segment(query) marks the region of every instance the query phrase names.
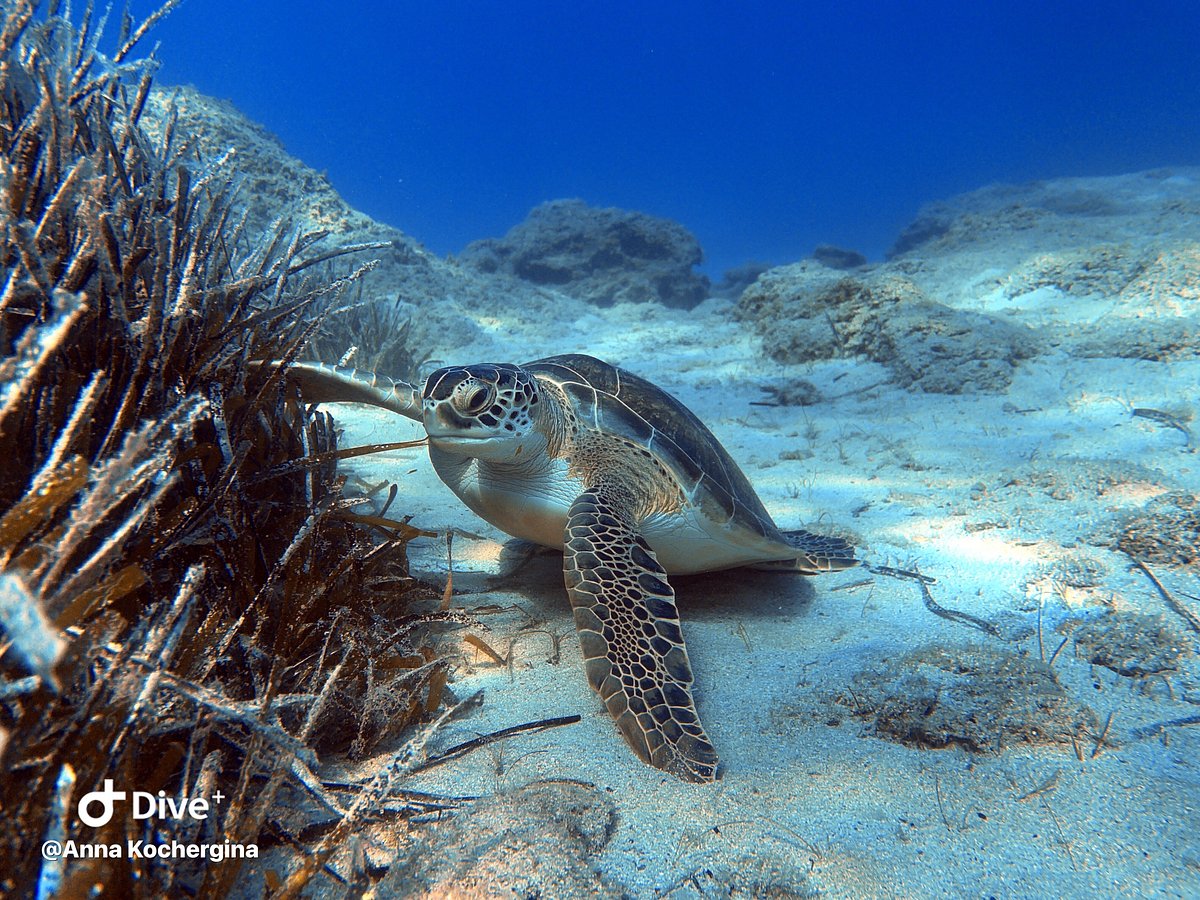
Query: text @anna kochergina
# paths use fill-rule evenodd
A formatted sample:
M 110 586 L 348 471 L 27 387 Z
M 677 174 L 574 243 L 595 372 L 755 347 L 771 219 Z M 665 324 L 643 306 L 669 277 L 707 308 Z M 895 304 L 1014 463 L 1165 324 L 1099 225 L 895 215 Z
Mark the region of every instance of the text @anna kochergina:
M 256 843 L 237 843 L 226 840 L 207 843 L 186 843 L 172 839 L 163 843 L 142 839 L 128 839 L 123 842 L 92 842 L 65 838 L 61 833 L 42 843 L 42 855 L 45 860 L 104 858 L 109 859 L 202 859 L 217 863 L 230 858 L 259 858 L 259 849 Z M 226 797 L 220 790 L 214 792 L 211 799 L 202 797 L 169 797 L 165 792 L 125 791 L 115 790 L 113 779 L 105 779 L 103 790 L 87 792 L 80 798 L 76 810 L 77 819 L 84 825 L 99 828 L 108 824 L 119 811 L 135 820 L 183 820 L 202 821 L 208 819 L 214 805 L 218 804 Z
M 48 840 L 42 844 L 42 855 L 45 860 L 68 859 L 205 859 L 215 863 L 231 858 L 242 858 L 257 859 L 259 855 L 257 843 L 244 844 L 225 841 L 218 843 L 184 843 L 173 840 L 163 843 L 141 840 L 128 840 L 123 843 L 88 843 L 68 839 L 64 841 Z

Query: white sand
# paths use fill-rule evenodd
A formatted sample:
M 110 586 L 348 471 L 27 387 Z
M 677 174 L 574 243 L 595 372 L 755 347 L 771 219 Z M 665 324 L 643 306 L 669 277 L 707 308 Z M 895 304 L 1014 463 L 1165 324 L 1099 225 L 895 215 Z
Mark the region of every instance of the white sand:
M 1180 431 L 1130 413 L 1135 406 L 1169 410 L 1186 418 L 1200 394 L 1200 360 L 1080 359 L 1066 345 L 1021 364 L 1008 394 L 933 395 L 896 388 L 884 367 L 851 359 L 800 366 L 764 362 L 759 342 L 720 300 L 689 313 L 637 306 L 595 311 L 564 302 L 557 317 L 481 321 L 480 340 L 446 362 L 521 361 L 559 352 L 587 352 L 640 373 L 675 394 L 707 422 L 744 470 L 782 528 L 825 522 L 851 534 L 865 562 L 919 569 L 939 580 L 932 590 L 939 603 L 998 623 L 999 638 L 935 616 L 923 606 L 917 585 L 856 569 L 815 580 L 738 570 L 675 581 L 703 719 L 723 760 L 722 778 L 710 786 L 685 785 L 637 761 L 585 683 L 557 554 L 543 553 L 501 577 L 506 537 L 475 517 L 437 480 L 422 450 L 383 455 L 348 466 L 369 480 L 390 479 L 402 485 L 401 507 L 423 528 L 475 533 L 455 540 L 455 606 L 486 609 L 484 639 L 502 653 L 515 646 L 511 672 L 447 633 L 444 652 L 462 655 L 450 687 L 460 698 L 483 688 L 484 705 L 434 739 L 435 751 L 482 733 L 547 717 L 580 714 L 580 724 L 508 740 L 415 777 L 411 788 L 451 794 L 490 794 L 545 778 L 591 782 L 617 806 L 617 829 L 591 864 L 635 897 L 730 896 L 730 890 L 817 890 L 834 897 L 1200 896 L 1200 726 L 1174 727 L 1155 737 L 1137 737 L 1135 728 L 1198 713 L 1200 665 L 1192 654 L 1170 678 L 1129 678 L 1090 663 L 1069 639 L 1053 669 L 1073 697 L 1112 724 L 1097 754 L 1098 733 L 1073 746 L 1008 744 L 998 752 L 914 748 L 876 737 L 851 708 L 830 703 L 854 677 L 918 648 L 943 647 L 960 654 L 980 646 L 1038 656 L 1038 605 L 1047 657 L 1062 640 L 1059 624 L 1113 608 L 1162 614 L 1193 649 L 1197 639 L 1124 555 L 1090 543 L 1106 521 L 1167 490 L 1200 489 L 1199 458 Z M 1127 178 L 1060 183 L 1060 194 L 1105 195 L 1122 208 L 1101 216 L 1087 212 L 1030 228 L 984 221 L 975 244 L 914 253 L 909 272 L 929 295 L 956 307 L 995 312 L 1040 329 L 1087 324 L 1117 332 L 1131 321 L 1200 312 L 1197 295 L 1150 295 L 1151 287 L 1081 297 L 1044 284 L 1013 293 L 1018 280 L 1105 245 L 1138 259 L 1169 249 L 1167 265 L 1200 292 L 1200 178 L 1190 171 L 1174 177 L 1190 208 L 1156 220 L 1150 212 L 1163 179 Z M 344 446 L 420 436 L 416 424 L 375 410 L 337 405 Z M 764 385 L 795 375 L 810 379 L 827 397 L 884 385 L 807 408 L 757 406 Z M 1103 571 L 1094 587 L 1071 587 L 1044 576 L 1046 567 L 1074 553 L 1096 560 Z M 426 539 L 410 547 L 415 572 L 435 583 L 445 583 L 445 543 Z M 1159 567 L 1167 586 L 1199 612 L 1197 572 Z M 556 664 L 545 632 L 564 638 Z

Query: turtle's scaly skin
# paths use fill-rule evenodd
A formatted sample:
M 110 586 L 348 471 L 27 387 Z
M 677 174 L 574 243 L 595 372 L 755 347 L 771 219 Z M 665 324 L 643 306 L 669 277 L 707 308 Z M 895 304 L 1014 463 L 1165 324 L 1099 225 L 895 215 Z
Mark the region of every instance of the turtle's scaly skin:
M 815 574 L 855 565 L 852 549 L 840 539 L 778 529 L 741 470 L 699 419 L 675 399 L 646 380 L 586 355 L 565 355 L 518 366 L 499 363 L 449 367 L 433 372 L 420 395 L 406 384 L 316 364 L 297 364 L 290 375 L 310 398 L 373 403 L 422 421 L 428 434 L 430 458 L 441 479 L 476 513 L 507 533 L 564 551 L 564 574 L 591 686 L 598 692 L 623 736 L 640 758 L 683 779 L 702 783 L 717 778 L 718 757 L 698 718 L 691 691 L 693 678 L 667 573 L 695 572 L 749 565 Z
M 582 493 L 571 506 L 564 546 L 564 571 L 589 682 L 599 694 L 625 740 L 641 759 L 686 781 L 712 781 L 716 776 L 718 757 L 699 720 L 691 692 L 693 677 L 672 589 L 652 550 L 625 511 L 630 502 L 611 486 Z

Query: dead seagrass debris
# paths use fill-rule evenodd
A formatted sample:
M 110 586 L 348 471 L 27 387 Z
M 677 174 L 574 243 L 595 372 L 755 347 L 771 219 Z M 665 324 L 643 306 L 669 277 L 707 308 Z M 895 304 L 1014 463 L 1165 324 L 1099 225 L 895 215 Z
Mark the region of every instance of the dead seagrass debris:
M 544 730 L 578 723 L 582 720 L 578 714 L 543 719 L 498 730 L 458 744 L 431 757 L 413 767 L 410 772 L 422 771 L 458 758 L 495 742 L 504 740 L 515 735 L 530 732 L 538 733 Z
M 1169 728 L 1184 727 L 1194 725 L 1200 725 L 1200 714 L 1153 723 L 1134 730 L 1131 734 L 1136 738 L 1155 737 L 1164 733 Z
M 929 611 L 942 618 L 971 627 L 993 636 L 998 636 L 1001 632 L 996 625 L 972 614 L 944 607 L 934 599 L 929 586 L 937 583 L 937 579 L 920 573 L 883 565 L 867 566 L 872 573 L 916 581 L 920 590 L 924 604 Z
M 1131 557 L 1135 566 L 1142 571 L 1155 587 L 1170 609 L 1177 613 L 1190 627 L 1194 631 L 1200 634 L 1200 616 L 1175 596 L 1163 583 L 1146 562 L 1135 557 Z
M 751 405 L 779 407 L 777 406 L 809 406 L 822 402 L 824 398 L 819 388 L 808 379 L 793 377 L 764 385 L 760 388 L 766 393 L 768 399 L 759 401 L 751 401 Z
M 1165 427 L 1174 429 L 1182 433 L 1185 439 L 1184 448 L 1190 452 L 1194 452 L 1194 437 L 1190 428 L 1185 422 L 1184 416 L 1161 410 L 1150 408 L 1140 407 L 1131 409 L 1131 414 L 1135 417 L 1145 418 L 1155 422 Z M 1187 420 L 1191 418 L 1191 411 L 1188 409 Z

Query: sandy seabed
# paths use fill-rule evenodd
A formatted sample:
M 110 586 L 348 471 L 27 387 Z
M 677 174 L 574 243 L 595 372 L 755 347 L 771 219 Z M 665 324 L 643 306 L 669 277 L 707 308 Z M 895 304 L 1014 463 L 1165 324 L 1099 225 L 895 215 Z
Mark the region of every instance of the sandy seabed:
M 958 228 L 886 265 L 950 309 L 986 312 L 1047 338 L 1037 353 L 1015 365 L 1007 391 L 952 394 L 900 387 L 886 365 L 856 357 L 789 363 L 768 359 L 756 330 L 734 316 L 732 301 L 709 300 L 691 312 L 632 304 L 601 310 L 565 303 L 555 312 L 482 319 L 476 341 L 445 362 L 522 361 L 556 353 L 587 352 L 645 376 L 676 395 L 706 422 L 742 467 L 780 526 L 824 528 L 853 540 L 864 563 L 922 572 L 934 603 L 990 623 L 988 631 L 932 612 L 918 583 L 857 568 L 815 579 L 739 570 L 675 580 L 703 721 L 723 760 L 722 777 L 712 785 L 683 784 L 635 759 L 585 682 L 557 554 L 518 545 L 471 514 L 437 479 L 422 450 L 379 455 L 348 467 L 366 482 L 400 481 L 415 525 L 454 530 L 454 601 L 488 625 L 472 631 L 513 662 L 503 667 L 465 643 L 450 687 L 459 698 L 483 689 L 484 703 L 437 734 L 430 751 L 523 722 L 578 713 L 580 723 L 509 739 L 413 777 L 411 789 L 490 798 L 424 831 L 409 863 L 381 886 L 406 895 L 712 897 L 722 896 L 941 897 L 1200 897 L 1200 674 L 1196 633 L 1119 546 L 1137 550 L 1178 603 L 1200 612 L 1198 564 L 1172 566 L 1156 540 L 1194 540 L 1200 488 L 1192 417 L 1200 390 L 1200 346 L 1154 358 L 1122 350 L 1137 328 L 1182 329 L 1200 301 L 1200 174 L 1181 171 L 1028 186 L 1054 216 L 1023 220 L 998 188 L 972 196 L 952 216 Z M 333 405 L 345 446 L 420 436 L 419 426 L 384 411 Z M 415 573 L 437 584 L 446 580 L 446 543 L 431 538 L 410 546 Z M 797 378 L 809 381 L 822 399 L 808 406 L 758 405 Z

